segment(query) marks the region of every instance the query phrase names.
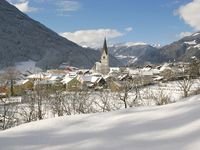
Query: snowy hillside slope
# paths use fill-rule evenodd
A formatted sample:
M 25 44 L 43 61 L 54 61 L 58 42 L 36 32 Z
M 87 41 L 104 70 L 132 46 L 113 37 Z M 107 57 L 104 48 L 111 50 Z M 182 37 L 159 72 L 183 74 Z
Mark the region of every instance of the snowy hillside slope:
M 132 108 L 124 110 L 107 113 L 103 113 L 86 115 L 81 115 L 44 120 L 23 125 L 4 131 L 0 132 L 0 149 L 9 150 L 148 150 L 196 150 L 200 148 L 200 95 L 191 97 L 180 102 L 163 106 L 157 106 L 136 108 Z

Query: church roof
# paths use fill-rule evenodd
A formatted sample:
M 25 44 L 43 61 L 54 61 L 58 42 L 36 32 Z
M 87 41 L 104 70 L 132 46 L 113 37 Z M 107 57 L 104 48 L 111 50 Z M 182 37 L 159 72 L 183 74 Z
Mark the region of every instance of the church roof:
M 102 53 L 104 50 L 107 55 L 108 55 L 108 51 L 106 39 L 105 37 L 104 42 Z

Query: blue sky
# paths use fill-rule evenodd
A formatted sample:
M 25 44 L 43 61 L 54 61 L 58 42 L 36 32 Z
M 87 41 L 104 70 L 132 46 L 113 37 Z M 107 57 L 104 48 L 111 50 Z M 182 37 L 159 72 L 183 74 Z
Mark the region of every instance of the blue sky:
M 105 35 L 108 39 L 109 43 L 142 42 L 153 44 L 160 43 L 158 44 L 164 45 L 179 39 L 183 36 L 191 34 L 193 32 L 200 30 L 200 0 L 7 0 L 34 19 L 40 22 L 65 37 L 83 46 L 98 47 Z

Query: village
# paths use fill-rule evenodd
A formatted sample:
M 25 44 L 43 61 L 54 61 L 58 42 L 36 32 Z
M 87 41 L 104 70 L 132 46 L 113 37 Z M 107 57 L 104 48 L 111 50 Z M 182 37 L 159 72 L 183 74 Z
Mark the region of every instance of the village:
M 109 57 L 106 39 L 105 39 L 102 51 L 102 55 L 99 62 L 95 63 L 93 68 L 89 69 L 81 69 L 76 67 L 70 66 L 64 63 L 57 69 L 53 69 L 34 73 L 28 70 L 22 73 L 16 69 L 12 67 L 7 69 L 1 76 L 0 87 L 0 97 L 13 96 L 22 96 L 29 92 L 39 89 L 58 90 L 69 91 L 86 90 L 97 91 L 108 90 L 112 92 L 123 90 L 126 81 L 130 82 L 137 78 L 138 83 L 141 87 L 158 84 L 159 83 L 171 81 L 182 80 L 187 77 L 192 78 L 190 79 L 198 78 L 199 74 L 199 60 L 195 58 L 196 57 L 191 58 L 191 62 L 172 62 L 156 65 L 148 64 L 141 67 L 137 66 L 131 67 L 109 67 Z M 132 82 L 132 84 L 137 84 L 133 82 Z
M 134 69 L 127 67 L 110 67 L 110 72 L 106 75 L 93 71 L 95 70 L 81 69 L 71 66 L 67 66 L 64 68 L 49 70 L 45 72 L 40 72 L 33 74 L 30 71 L 25 74 L 18 74 L 18 76 L 15 80 L 13 84 L 13 95 L 17 96 L 21 96 L 27 92 L 34 90 L 38 88 L 54 89 L 54 88 L 62 90 L 70 91 L 86 89 L 91 90 L 99 90 L 108 89 L 112 92 L 118 91 L 123 85 L 122 81 L 126 81 L 128 78 L 141 77 L 142 81 L 141 80 L 141 85 L 145 86 L 155 84 L 161 82 L 165 82 L 183 78 L 185 75 L 182 71 L 182 65 L 190 65 L 187 63 L 167 63 L 158 66 L 152 65 L 148 65 L 143 68 L 138 68 Z M 0 91 L 1 97 L 10 95 L 10 85 L 5 86 L 2 82 L 1 84 Z
M 157 65 L 153 64 L 149 64 L 142 66 L 137 66 L 109 67 L 109 54 L 105 38 L 100 61 L 95 63 L 93 67 L 89 69 L 82 69 L 68 65 L 67 63 L 63 63 L 58 69 L 52 69 L 44 71 L 32 72 L 28 70 L 23 73 L 12 67 L 9 68 L 1 74 L 0 87 L 0 111 L 2 112 L 0 118 L 0 129 L 5 129 L 24 123 L 57 116 L 94 113 L 99 112 L 103 112 L 125 108 L 132 107 L 159 105 L 164 105 L 169 103 L 173 103 L 184 97 L 188 97 L 190 95 L 195 95 L 200 92 L 199 75 L 199 60 L 195 57 L 191 58 L 191 62 L 171 62 Z

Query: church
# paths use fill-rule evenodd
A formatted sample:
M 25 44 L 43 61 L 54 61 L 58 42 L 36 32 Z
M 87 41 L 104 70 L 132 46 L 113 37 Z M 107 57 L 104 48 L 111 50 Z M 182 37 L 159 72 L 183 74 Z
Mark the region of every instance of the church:
M 106 39 L 105 37 L 103 47 L 100 60 L 99 62 L 96 62 L 93 68 L 93 71 L 97 73 L 101 73 L 102 75 L 106 75 L 110 72 L 109 63 L 109 55 L 107 45 Z

